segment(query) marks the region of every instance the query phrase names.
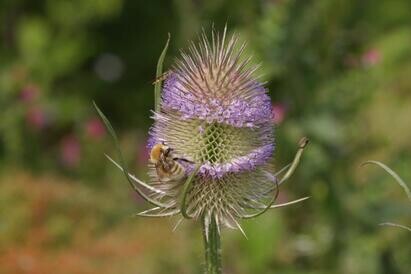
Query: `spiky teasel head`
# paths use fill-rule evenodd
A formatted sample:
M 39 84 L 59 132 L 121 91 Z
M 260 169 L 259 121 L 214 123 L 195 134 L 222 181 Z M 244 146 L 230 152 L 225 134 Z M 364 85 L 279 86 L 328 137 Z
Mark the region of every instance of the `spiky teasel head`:
M 181 180 L 166 180 L 160 178 L 157 165 L 151 163 L 149 167 L 150 183 L 148 184 L 128 174 L 123 161 L 121 168 L 134 189 L 148 201 L 156 206 L 139 214 L 141 216 L 159 217 L 176 215 L 180 213 L 186 218 L 202 219 L 206 228 L 213 222 L 218 229 L 223 226 L 239 229 L 238 219 L 258 216 L 270 208 L 283 206 L 301 201 L 307 198 L 299 199 L 285 204 L 273 205 L 278 193 L 278 188 L 295 170 L 307 141 L 302 141 L 293 162 L 275 175 L 270 162 L 274 152 L 274 138 L 271 101 L 264 86 L 254 75 L 257 68 L 250 63 L 251 59 L 243 56 L 245 44 L 239 45 L 237 35 L 227 39 L 226 28 L 221 36 L 213 31 L 210 40 L 203 33 L 198 44 L 192 43 L 188 53 L 182 52 L 180 58 L 168 73 L 163 86 L 161 96 L 153 116 L 154 124 L 151 129 L 148 147 L 152 148 L 157 144 L 162 144 L 172 149 L 173 157 L 185 170 L 185 178 Z M 98 110 L 113 136 L 114 132 L 103 114 Z M 283 171 L 287 171 L 281 179 L 277 179 L 277 175 Z M 159 62 L 161 64 L 168 46 L 168 42 Z
M 154 113 L 154 124 L 150 133 L 149 148 L 158 143 L 163 143 L 172 148 L 179 159 L 188 159 L 179 163 L 186 167 L 186 173 L 193 176 L 192 181 L 184 189 L 184 182 L 164 182 L 159 180 L 155 167 L 151 166 L 149 172 L 153 186 L 164 193 L 156 193 L 152 196 L 168 206 L 158 209 L 159 215 L 184 210 L 183 215 L 190 218 L 203 218 L 207 224 L 214 217 L 217 226 L 238 227 L 237 219 L 252 216 L 266 207 L 272 200 L 278 190 L 277 177 L 271 173 L 272 169 L 269 163 L 274 153 L 274 141 L 271 102 L 266 89 L 254 76 L 257 67 L 250 64 L 251 58 L 243 58 L 243 52 L 246 44 L 238 45 L 238 37 L 234 35 L 227 41 L 226 29 L 221 37 L 213 32 L 210 40 L 203 34 L 198 45 L 192 43 L 188 53 L 182 52 L 181 57 L 167 74 L 162 93 L 160 109 Z

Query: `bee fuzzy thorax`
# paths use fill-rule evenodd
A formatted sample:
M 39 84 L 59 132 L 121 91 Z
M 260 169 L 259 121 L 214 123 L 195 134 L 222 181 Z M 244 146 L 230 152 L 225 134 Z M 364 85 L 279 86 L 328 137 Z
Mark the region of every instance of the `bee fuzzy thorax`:
M 150 152 L 150 158 L 151 162 L 155 163 L 159 161 L 162 154 L 163 149 L 164 145 L 162 144 L 157 144 L 155 145 L 154 145 Z

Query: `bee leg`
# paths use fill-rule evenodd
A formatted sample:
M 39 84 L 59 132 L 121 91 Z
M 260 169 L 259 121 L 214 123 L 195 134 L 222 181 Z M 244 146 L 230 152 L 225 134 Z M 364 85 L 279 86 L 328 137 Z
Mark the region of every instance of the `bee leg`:
M 178 160 L 185 162 L 186 162 L 194 164 L 194 162 L 184 158 L 179 158 L 177 157 L 172 159 L 175 161 Z

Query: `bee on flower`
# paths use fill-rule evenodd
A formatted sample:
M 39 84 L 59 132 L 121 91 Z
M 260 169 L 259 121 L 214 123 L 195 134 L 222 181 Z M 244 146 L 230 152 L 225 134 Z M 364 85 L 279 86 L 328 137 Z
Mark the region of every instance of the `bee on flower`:
M 274 204 L 279 191 L 279 187 L 293 173 L 308 142 L 305 137 L 301 140 L 296 154 L 292 163 L 276 173 L 271 163 L 275 151 L 273 111 L 268 91 L 255 75 L 258 66 L 252 64 L 251 58 L 244 57 L 245 43 L 239 44 L 239 37 L 233 34 L 229 39 L 226 27 L 222 35 L 212 31 L 210 39 L 203 33 L 198 44 L 192 43 L 188 50 L 182 52 L 180 57 L 172 67 L 163 75 L 161 69 L 168 42 L 160 58 L 155 84 L 157 104 L 152 116 L 154 123 L 149 133 L 148 149 L 151 150 L 149 168 L 150 183 L 146 183 L 129 174 L 123 165 L 115 164 L 123 171 L 135 190 L 155 207 L 138 214 L 139 216 L 162 217 L 181 214 L 184 218 L 200 220 L 203 225 L 206 242 L 216 243 L 222 227 L 237 228 L 242 231 L 239 220 L 258 216 L 269 209 L 296 203 L 307 199 L 307 197 L 283 204 Z M 104 121 L 111 128 L 103 114 L 98 110 Z

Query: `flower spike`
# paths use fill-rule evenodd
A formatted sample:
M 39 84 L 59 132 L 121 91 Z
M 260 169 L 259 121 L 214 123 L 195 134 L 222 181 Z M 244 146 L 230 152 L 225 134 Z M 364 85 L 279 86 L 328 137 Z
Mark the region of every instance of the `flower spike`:
M 220 231 L 221 226 L 241 229 L 238 219 L 258 217 L 269 209 L 297 203 L 307 199 L 303 198 L 283 204 L 273 205 L 279 194 L 279 186 L 291 177 L 299 163 L 309 139 L 303 138 L 292 163 L 273 174 L 270 162 L 275 151 L 271 101 L 264 86 L 254 75 L 258 67 L 251 65 L 251 57 L 244 58 L 246 43 L 239 44 L 239 38 L 235 34 L 230 37 L 225 26 L 222 36 L 213 31 L 210 41 L 204 31 L 199 37 L 200 43 L 192 43 L 187 52 L 182 51 L 180 60 L 167 73 L 163 74 L 163 62 L 168 48 L 170 37 L 167 41 L 157 64 L 157 77 L 164 75 L 155 83 L 155 109 L 153 113 L 154 124 L 150 131 L 148 148 L 152 149 L 159 144 L 169 147 L 172 151 L 172 165 L 179 167 L 169 170 L 162 162 L 149 164 L 149 182 L 145 183 L 128 172 L 125 165 L 116 135 L 109 121 L 95 104 L 95 107 L 113 138 L 120 161 L 120 165 L 107 155 L 107 158 L 122 171 L 134 190 L 156 207 L 142 212 L 137 216 L 156 217 L 170 216 L 181 213 L 185 219 L 204 219 L 204 223 L 208 225 L 212 223 Z M 180 173 L 177 181 L 172 173 L 177 169 Z M 158 169 L 163 167 L 165 172 Z M 162 79 L 164 83 L 161 90 Z
M 275 151 L 274 124 L 272 117 L 272 103 L 267 90 L 256 73 L 260 65 L 253 65 L 251 56 L 245 56 L 246 43 L 239 43 L 238 35 L 229 35 L 226 25 L 221 35 L 213 29 L 210 40 L 204 31 L 199 35 L 198 43 L 191 43 L 188 49 L 181 52 L 181 56 L 167 73 L 163 74 L 163 62 L 169 45 L 170 35 L 158 61 L 155 85 L 155 106 L 152 117 L 154 122 L 150 130 L 147 147 L 151 150 L 148 168 L 149 183 L 143 182 L 127 172 L 115 132 L 110 123 L 101 111 L 94 105 L 113 138 L 120 161 L 120 165 L 107 156 L 123 173 L 134 190 L 155 206 L 136 215 L 147 217 L 166 217 L 181 214 L 181 218 L 176 225 L 177 227 L 183 218 L 201 221 L 203 228 L 204 241 L 206 252 L 206 273 L 220 274 L 221 268 L 220 234 L 223 227 L 238 229 L 246 236 L 238 220 L 257 217 L 271 208 L 277 208 L 305 201 L 308 197 L 280 204 L 274 204 L 279 194 L 279 187 L 293 175 L 301 159 L 302 154 L 308 142 L 307 138 L 302 139 L 293 161 L 274 174 L 271 162 Z

